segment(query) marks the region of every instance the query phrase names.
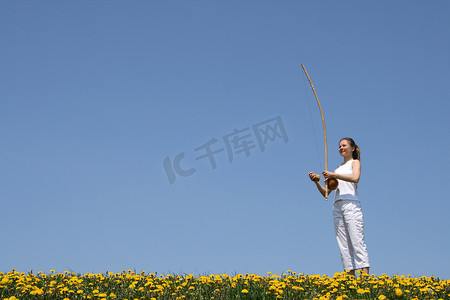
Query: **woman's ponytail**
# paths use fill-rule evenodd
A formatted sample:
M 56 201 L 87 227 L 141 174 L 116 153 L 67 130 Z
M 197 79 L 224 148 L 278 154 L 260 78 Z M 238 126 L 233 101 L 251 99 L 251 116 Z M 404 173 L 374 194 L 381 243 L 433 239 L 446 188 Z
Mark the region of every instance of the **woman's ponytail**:
M 352 155 L 353 159 L 358 160 L 360 160 L 360 148 L 356 145 L 355 144 L 355 149 L 352 153 Z

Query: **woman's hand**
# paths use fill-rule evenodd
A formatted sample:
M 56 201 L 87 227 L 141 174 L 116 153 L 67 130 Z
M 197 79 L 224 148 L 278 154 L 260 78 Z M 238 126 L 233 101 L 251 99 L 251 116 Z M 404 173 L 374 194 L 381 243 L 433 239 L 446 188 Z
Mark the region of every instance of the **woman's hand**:
M 320 179 L 320 175 L 318 174 L 312 173 L 314 172 L 309 172 L 308 174 L 311 180 L 311 181 L 316 182 L 318 182 Z
M 325 179 L 325 180 L 332 179 L 337 179 L 336 177 L 336 173 L 334 173 L 329 171 L 325 171 L 322 173 Z
M 326 190 L 324 186 L 323 186 L 319 183 L 320 179 L 320 175 L 318 174 L 312 173 L 314 172 L 309 172 L 308 174 L 312 182 L 314 182 L 320 193 L 325 197 Z

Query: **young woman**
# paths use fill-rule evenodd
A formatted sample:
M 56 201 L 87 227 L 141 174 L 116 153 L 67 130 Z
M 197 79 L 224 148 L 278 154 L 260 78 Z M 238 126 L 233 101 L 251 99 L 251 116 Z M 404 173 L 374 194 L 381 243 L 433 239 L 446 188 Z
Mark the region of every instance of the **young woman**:
M 323 174 L 326 180 L 333 178 L 338 180 L 338 186 L 335 193 L 333 208 L 333 214 L 336 237 L 340 251 L 344 270 L 349 271 L 351 275 L 355 275 L 355 270 L 360 269 L 367 274 L 369 274 L 369 259 L 366 245 L 364 241 L 364 231 L 363 216 L 360 202 L 357 191 L 357 184 L 360 178 L 361 169 L 360 158 L 360 150 L 352 138 L 342 138 L 339 143 L 339 153 L 344 159 L 344 163 L 337 168 L 334 172 L 324 171 Z M 321 194 L 325 196 L 325 187 L 319 183 L 319 176 L 309 171 L 310 178 L 316 185 Z

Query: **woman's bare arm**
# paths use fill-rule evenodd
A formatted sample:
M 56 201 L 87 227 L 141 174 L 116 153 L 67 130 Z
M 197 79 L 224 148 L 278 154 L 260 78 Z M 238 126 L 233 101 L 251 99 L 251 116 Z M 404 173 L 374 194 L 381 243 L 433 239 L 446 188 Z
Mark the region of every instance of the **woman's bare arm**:
M 324 171 L 323 174 L 326 179 L 331 178 L 333 178 L 350 182 L 358 183 L 360 178 L 361 172 L 361 165 L 359 160 L 355 160 L 352 162 L 353 174 L 351 175 L 346 175 L 334 173 L 335 172 Z

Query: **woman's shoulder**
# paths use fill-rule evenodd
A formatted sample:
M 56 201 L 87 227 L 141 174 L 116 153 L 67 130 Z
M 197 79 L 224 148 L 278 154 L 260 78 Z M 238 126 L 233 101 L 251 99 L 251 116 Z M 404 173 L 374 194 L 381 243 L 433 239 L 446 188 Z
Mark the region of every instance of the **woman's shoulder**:
M 351 163 L 352 167 L 360 167 L 361 165 L 360 161 L 357 159 L 353 159 Z

